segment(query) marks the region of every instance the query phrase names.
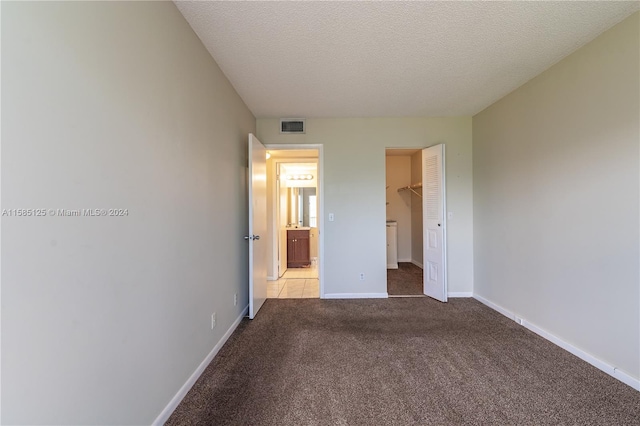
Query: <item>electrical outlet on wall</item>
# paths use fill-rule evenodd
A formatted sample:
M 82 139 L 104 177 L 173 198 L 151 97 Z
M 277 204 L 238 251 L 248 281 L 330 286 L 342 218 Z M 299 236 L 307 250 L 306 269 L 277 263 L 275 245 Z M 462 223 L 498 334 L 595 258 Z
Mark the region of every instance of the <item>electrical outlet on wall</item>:
M 361 272 L 359 275 L 359 279 L 363 281 L 364 279 L 365 281 L 365 276 L 364 272 Z
M 214 311 L 211 315 L 211 329 L 213 330 L 215 328 L 216 324 L 216 314 Z
M 234 306 L 237 306 L 237 297 L 238 297 L 237 293 L 235 294 L 234 295 Z

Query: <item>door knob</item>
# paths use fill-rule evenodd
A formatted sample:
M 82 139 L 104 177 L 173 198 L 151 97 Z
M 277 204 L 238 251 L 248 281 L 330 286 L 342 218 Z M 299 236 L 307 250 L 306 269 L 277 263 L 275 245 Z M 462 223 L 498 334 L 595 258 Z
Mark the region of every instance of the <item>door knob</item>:
M 244 236 L 243 239 L 245 240 L 249 240 L 252 238 L 249 236 Z
M 260 238 L 260 236 L 258 235 L 254 235 L 253 238 L 255 240 L 259 240 Z

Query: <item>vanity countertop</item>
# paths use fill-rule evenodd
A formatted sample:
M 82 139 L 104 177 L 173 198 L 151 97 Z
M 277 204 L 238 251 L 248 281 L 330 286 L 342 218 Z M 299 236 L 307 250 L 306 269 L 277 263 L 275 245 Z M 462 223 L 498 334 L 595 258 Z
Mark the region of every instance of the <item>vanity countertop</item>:
M 308 227 L 287 227 L 284 229 L 289 230 L 309 230 L 312 228 Z

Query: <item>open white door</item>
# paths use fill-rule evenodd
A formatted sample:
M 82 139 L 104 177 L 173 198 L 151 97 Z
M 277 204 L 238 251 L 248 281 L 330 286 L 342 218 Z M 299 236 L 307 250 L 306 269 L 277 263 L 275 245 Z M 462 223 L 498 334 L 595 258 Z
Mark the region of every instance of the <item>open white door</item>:
M 423 286 L 424 294 L 443 302 L 447 301 L 446 253 L 445 212 L 445 186 L 444 145 L 440 144 L 422 150 L 423 220 Z
M 249 318 L 253 319 L 258 311 L 265 301 L 267 296 L 267 258 L 266 254 L 267 216 L 266 159 L 266 148 L 253 134 L 249 134 L 248 154 L 249 160 L 249 174 L 248 179 L 249 183 L 248 194 L 249 216 L 249 235 L 244 237 L 249 241 Z

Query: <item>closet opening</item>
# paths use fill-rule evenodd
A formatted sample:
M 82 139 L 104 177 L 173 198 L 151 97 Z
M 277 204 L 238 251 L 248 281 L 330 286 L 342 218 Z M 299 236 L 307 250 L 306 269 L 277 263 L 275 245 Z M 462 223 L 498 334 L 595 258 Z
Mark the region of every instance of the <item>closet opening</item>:
M 445 210 L 446 212 L 444 144 L 422 149 L 387 149 L 385 153 L 386 195 L 387 294 L 391 297 L 418 297 L 429 296 L 446 303 L 447 298 L 446 235 Z

